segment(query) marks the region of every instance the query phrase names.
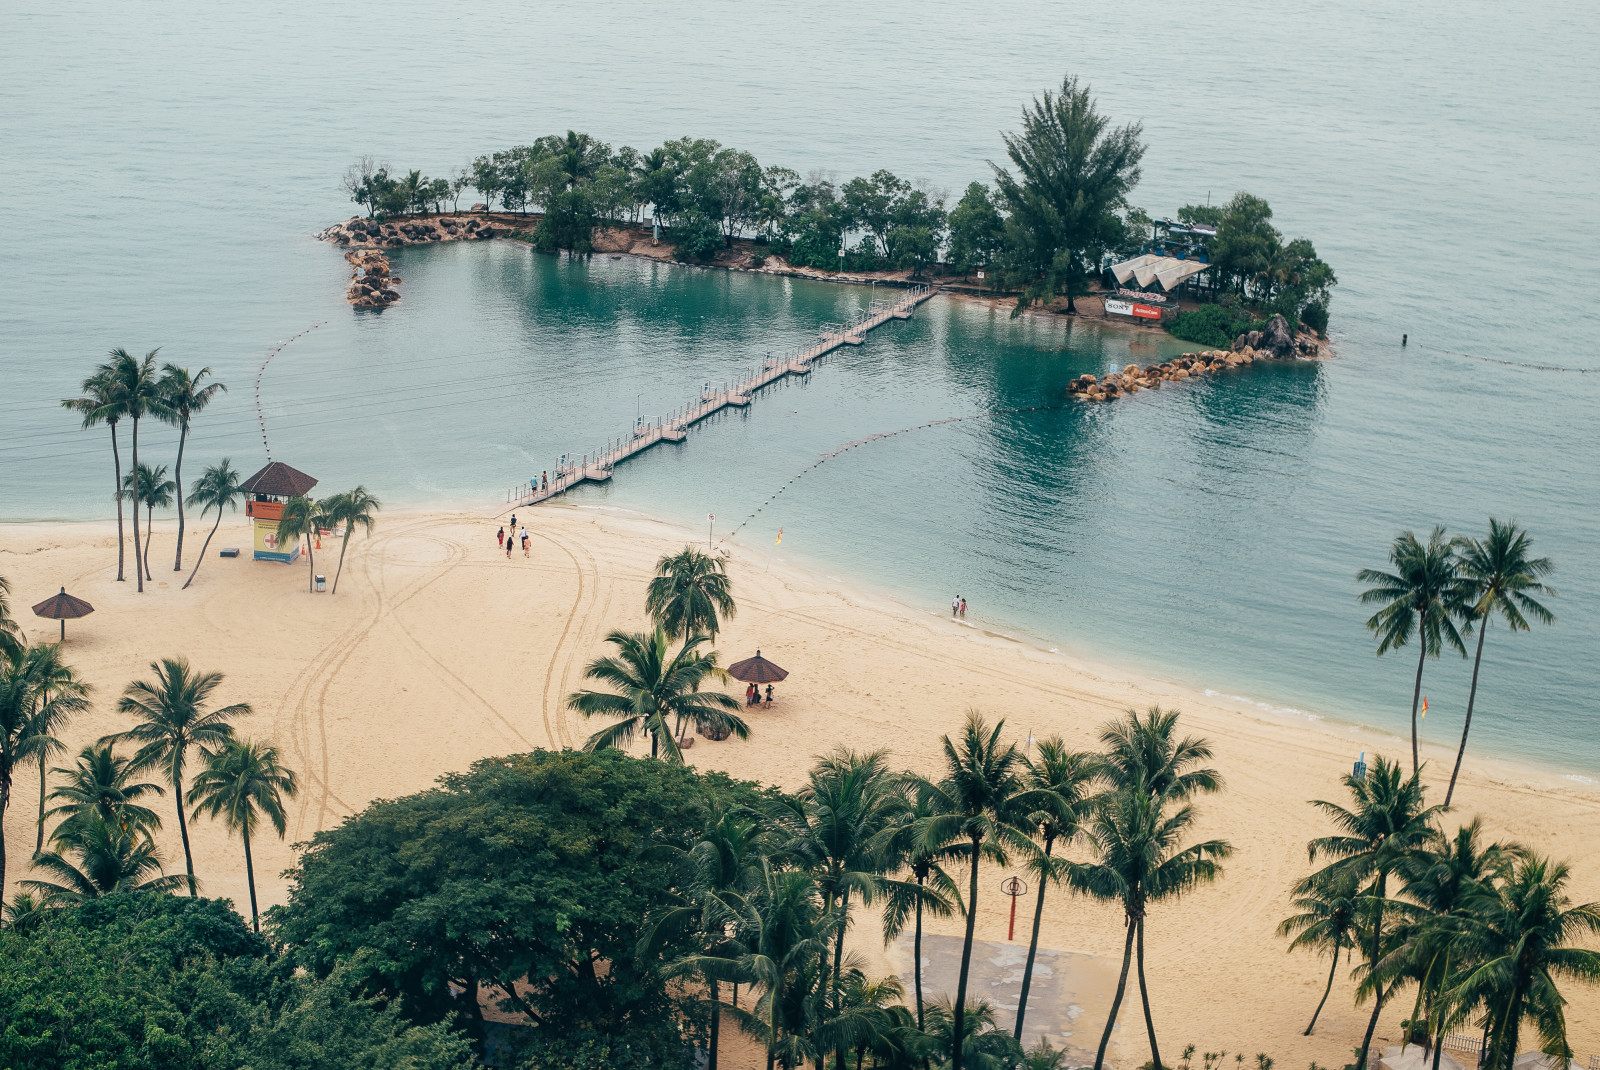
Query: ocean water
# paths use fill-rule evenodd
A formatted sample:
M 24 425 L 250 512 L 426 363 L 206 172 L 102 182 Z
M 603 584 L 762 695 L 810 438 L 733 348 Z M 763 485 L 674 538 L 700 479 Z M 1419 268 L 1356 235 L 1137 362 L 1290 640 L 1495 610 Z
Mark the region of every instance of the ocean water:
M 1473 749 L 1542 760 L 1575 775 L 1600 774 L 1594 651 L 1600 646 L 1600 467 L 1594 198 L 1600 92 L 1591 70 L 1600 8 L 1459 4 L 1446 13 L 1373 2 L 1234 5 L 1119 14 L 1086 5 L 929 3 L 883 12 L 832 2 L 753 11 L 746 6 L 394 4 L 126 5 L 10 0 L 0 41 L 0 178 L 13 197 L 0 244 L 0 521 L 110 515 L 105 432 L 82 433 L 56 403 L 112 345 L 213 369 L 232 390 L 195 425 L 189 472 L 224 454 L 247 472 L 263 462 L 255 382 L 273 454 L 320 477 L 326 490 L 362 482 L 392 503 L 491 502 L 532 474 L 811 334 L 872 298 L 870 290 L 613 259 L 552 259 L 506 243 L 405 250 L 394 259 L 405 300 L 379 315 L 343 303 L 347 265 L 312 233 L 351 212 L 337 178 L 357 154 L 439 174 L 477 154 L 571 127 L 644 148 L 683 134 L 714 137 L 773 163 L 848 176 L 884 167 L 952 191 L 987 175 L 1025 100 L 1072 70 L 1090 82 L 1115 121 L 1141 120 L 1150 147 L 1135 200 L 1156 215 L 1245 188 L 1271 201 L 1281 230 L 1310 237 L 1341 278 L 1333 308 L 1336 361 L 1262 368 L 1102 406 L 1059 406 L 1067 378 L 1180 350 L 1171 340 L 937 299 L 797 382 L 619 470 L 611 485 L 574 498 L 726 530 L 750 516 L 737 539 L 940 610 L 959 591 L 982 623 L 1086 655 L 1107 657 L 1279 710 L 1404 731 L 1411 657 L 1374 658 L 1354 580 L 1402 527 L 1481 531 L 1488 516 L 1516 517 L 1557 564 L 1556 627 L 1488 639 Z M 1453 655 L 1427 670 L 1430 739 L 1458 734 L 1469 667 Z M 965 419 L 868 443 L 811 468 L 819 457 L 860 438 L 951 417 Z M 173 433 L 151 428 L 144 448 L 171 454 Z

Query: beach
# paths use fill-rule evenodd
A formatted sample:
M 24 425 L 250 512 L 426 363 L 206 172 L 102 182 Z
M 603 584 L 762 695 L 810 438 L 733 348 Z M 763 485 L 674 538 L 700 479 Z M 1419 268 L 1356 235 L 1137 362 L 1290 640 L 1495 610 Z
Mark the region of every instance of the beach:
M 534 540 L 529 557 L 496 548 L 497 520 L 476 512 L 384 512 L 373 535 L 351 543 L 337 595 L 307 593 L 307 567 L 252 562 L 243 515 L 227 516 L 191 589 L 171 569 L 172 523 L 158 523 L 146 595 L 115 581 L 115 526 L 102 523 L 37 523 L 0 526 L 0 566 L 29 642 L 53 641 L 58 625 L 33 617 L 26 607 L 63 587 L 97 607 L 94 615 L 68 623 L 65 656 L 97 689 L 95 708 L 65 734 L 72 751 L 129 723 L 113 711 L 117 694 L 159 657 L 184 655 L 197 668 L 226 674 L 216 701 L 253 704 L 240 732 L 276 744 L 301 780 L 285 843 L 266 837 L 254 844 L 262 906 L 282 901 L 294 844 L 338 823 L 373 799 L 412 793 L 482 757 L 545 747 L 580 746 L 596 728 L 563 707 L 610 630 L 643 628 L 643 589 L 657 556 L 703 536 L 631 513 L 556 504 L 519 513 Z M 750 713 L 749 741 L 700 742 L 685 755 L 692 765 L 795 789 L 815 755 L 836 746 L 890 750 L 893 765 L 935 774 L 942 734 L 955 731 L 968 707 L 1002 719 L 1017 743 L 1058 733 L 1073 747 L 1093 748 L 1099 727 L 1128 708 L 1180 708 L 1186 728 L 1211 740 L 1227 790 L 1202 800 L 1198 836 L 1227 838 L 1237 849 L 1218 884 L 1153 910 L 1147 924 L 1152 1010 L 1167 1058 L 1191 1042 L 1201 1051 L 1266 1052 L 1283 1068 L 1344 1063 L 1367 1022 L 1343 970 L 1313 1037 L 1300 1037 L 1327 977 L 1327 960 L 1287 954 L 1274 928 L 1290 912 L 1288 887 L 1308 871 L 1305 841 L 1329 830 L 1307 801 L 1346 798 L 1339 780 L 1360 752 L 1401 758 L 1407 744 L 1384 732 L 1273 711 L 1012 639 L 973 603 L 965 621 L 952 620 L 945 605 L 908 605 L 796 565 L 782 546 L 730 549 L 737 614 L 717 637 L 723 664 L 760 652 L 792 672 L 772 708 Z M 1469 750 L 1448 827 L 1481 814 L 1490 838 L 1513 838 L 1572 864 L 1575 902 L 1600 898 L 1600 788 L 1534 766 L 1490 762 Z M 1093 1050 L 1119 963 L 1123 932 L 1119 913 L 1052 891 L 1039 945 L 1056 953 L 1057 986 L 1079 1009 L 1051 1039 Z M 202 893 L 248 903 L 241 848 L 216 822 L 198 821 L 191 830 Z M 33 842 L 37 779 L 19 774 L 5 825 L 13 881 L 28 877 L 20 846 Z M 1571 985 L 1567 1018 L 1575 1051 L 1600 1054 L 1600 992 Z M 904 950 L 883 947 L 875 918 L 860 916 L 849 945 L 871 975 L 908 968 Z M 977 938 L 997 947 L 1006 941 L 1007 907 L 997 866 L 983 871 Z M 1133 988 L 1112 1051 L 1120 1067 L 1149 1057 Z M 155 804 L 168 820 L 159 840 L 170 873 L 183 869 L 170 797 Z M 1425 748 L 1434 801 L 1440 801 L 1453 751 Z M 1410 1015 L 1409 995 L 1386 1009 L 1377 1034 L 1398 1041 L 1398 1019 Z M 324 539 L 315 568 L 333 578 L 340 540 Z M 210 524 L 190 520 L 185 553 L 196 554 Z M 1020 901 L 1016 947 L 1024 948 L 1032 894 Z M 930 922 L 936 937 L 960 936 L 959 919 Z M 245 547 L 240 559 L 218 559 L 222 546 Z

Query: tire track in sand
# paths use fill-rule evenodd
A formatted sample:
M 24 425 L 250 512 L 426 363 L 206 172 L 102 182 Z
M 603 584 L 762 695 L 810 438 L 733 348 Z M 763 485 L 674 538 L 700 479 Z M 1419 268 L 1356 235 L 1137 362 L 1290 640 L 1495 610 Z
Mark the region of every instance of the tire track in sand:
M 587 562 L 587 569 L 569 543 L 541 530 L 536 535 L 564 553 L 571 560 L 579 587 L 567 615 L 561 634 L 552 648 L 546 671 L 541 701 L 542 716 L 551 745 L 569 749 L 573 747 L 572 736 L 562 698 L 573 658 L 577 656 L 576 645 L 567 654 L 567 668 L 558 676 L 556 669 L 581 612 L 582 622 L 577 630 L 580 637 L 586 630 L 599 596 L 598 570 L 591 553 L 579 543 L 578 547 Z

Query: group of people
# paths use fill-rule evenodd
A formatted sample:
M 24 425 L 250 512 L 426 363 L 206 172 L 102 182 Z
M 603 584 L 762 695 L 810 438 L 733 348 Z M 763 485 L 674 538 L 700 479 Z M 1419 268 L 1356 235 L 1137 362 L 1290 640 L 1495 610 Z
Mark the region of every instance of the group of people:
M 768 707 L 772 706 L 774 689 L 772 683 L 766 686 L 765 695 L 763 700 L 762 689 L 758 684 L 752 682 L 747 686 L 745 697 L 747 707 L 754 707 L 761 706 Z
M 530 548 L 531 542 L 529 534 L 525 526 L 518 530 L 516 518 L 514 514 L 510 520 L 510 531 L 504 525 L 497 531 L 497 543 L 504 551 L 509 560 L 519 539 L 525 558 L 530 557 Z
M 953 618 L 965 618 L 967 609 L 967 604 L 965 599 L 958 595 L 953 598 L 951 607 Z

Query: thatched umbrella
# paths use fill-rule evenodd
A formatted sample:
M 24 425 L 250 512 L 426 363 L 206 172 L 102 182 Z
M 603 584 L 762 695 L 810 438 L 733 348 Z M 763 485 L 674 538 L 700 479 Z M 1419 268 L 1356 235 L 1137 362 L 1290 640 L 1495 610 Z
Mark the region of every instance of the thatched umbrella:
M 786 679 L 789 673 L 763 657 L 758 650 L 753 658 L 743 660 L 728 667 L 727 672 L 735 678 L 743 682 L 762 684 L 780 682 Z
M 65 640 L 65 620 L 81 618 L 95 611 L 94 607 L 86 601 L 66 593 L 63 586 L 59 594 L 51 597 L 33 606 L 32 610 L 36 616 L 51 619 L 58 619 L 61 623 L 61 642 Z

